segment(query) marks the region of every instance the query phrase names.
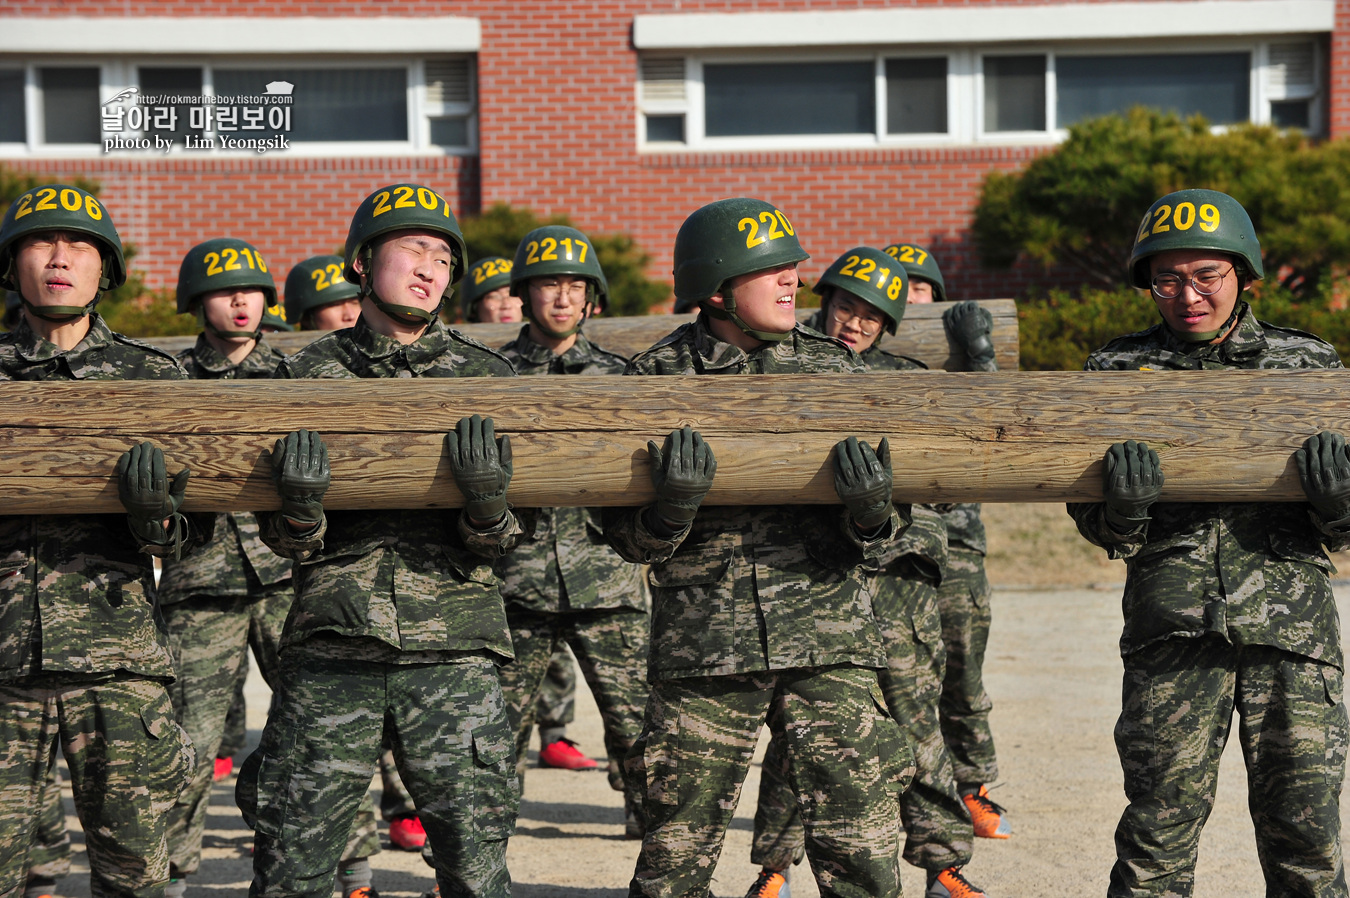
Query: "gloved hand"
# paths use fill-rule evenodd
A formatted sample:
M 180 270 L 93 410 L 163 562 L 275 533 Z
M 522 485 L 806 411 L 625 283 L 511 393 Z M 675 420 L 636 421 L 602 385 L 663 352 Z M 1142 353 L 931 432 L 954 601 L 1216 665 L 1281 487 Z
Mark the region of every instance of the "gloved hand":
M 683 530 L 694 518 L 715 477 L 717 465 L 712 451 L 699 433 L 687 426 L 668 434 L 661 449 L 652 440 L 646 445 L 652 461 L 651 475 L 657 498 L 655 509 L 661 521 L 676 531 Z
M 495 437 L 493 418 L 474 415 L 460 419 L 455 430 L 446 435 L 445 444 L 454 480 L 466 500 L 464 510 L 471 521 L 497 523 L 508 510 L 507 491 L 513 472 L 512 453 L 509 436 Z
M 1149 508 L 1159 497 L 1165 479 L 1157 453 L 1142 442 L 1129 441 L 1113 444 L 1104 456 L 1104 482 L 1105 516 L 1109 525 L 1120 534 L 1130 532 L 1149 519 Z
M 993 316 L 975 301 L 962 301 L 943 311 L 944 327 L 953 340 L 964 351 L 974 370 L 994 370 L 995 349 L 991 339 Z
M 119 498 L 127 512 L 130 527 L 134 535 L 143 542 L 165 546 L 173 537 L 173 519 L 182 504 L 191 472 L 186 468 L 168 480 L 163 452 L 149 442 L 142 442 L 120 456 L 116 464 Z
M 323 521 L 322 499 L 330 483 L 330 466 L 326 447 L 318 433 L 301 429 L 290 433 L 284 440 L 276 440 L 271 458 L 272 476 L 281 498 L 281 512 L 286 519 L 297 531 L 311 530 Z
M 887 521 L 892 511 L 892 469 L 888 439 L 883 437 L 875 453 L 867 442 L 851 437 L 836 444 L 834 455 L 835 469 L 835 490 L 858 528 L 864 531 L 874 531 Z
M 1345 440 L 1338 432 L 1323 431 L 1307 439 L 1301 448 L 1295 451 L 1294 456 L 1303 490 L 1320 517 L 1328 524 L 1344 523 L 1350 516 L 1350 459 Z

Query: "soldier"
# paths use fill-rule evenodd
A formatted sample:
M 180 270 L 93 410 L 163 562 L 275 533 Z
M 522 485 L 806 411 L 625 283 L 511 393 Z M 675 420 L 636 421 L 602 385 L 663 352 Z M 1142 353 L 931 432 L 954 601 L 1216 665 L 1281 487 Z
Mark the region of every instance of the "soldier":
M 997 781 L 998 767 L 989 718 L 992 702 L 983 684 L 983 664 L 991 623 L 991 591 L 984 565 L 987 543 L 978 503 L 942 503 L 934 506 L 944 518 L 948 534 L 948 559 L 938 597 L 946 659 L 940 704 L 941 731 L 955 766 L 958 789 L 971 816 L 978 838 L 1010 839 L 1012 832 L 1006 809 L 991 800 L 987 784 Z M 968 371 L 997 371 L 992 338 L 992 315 L 973 301 L 954 303 L 942 313 L 947 336 L 965 354 Z M 910 277 L 910 303 L 947 302 L 945 282 L 935 258 L 922 246 L 900 242 L 884 248 L 886 253 L 900 263 Z
M 275 690 L 280 688 L 277 654 L 280 634 L 291 600 L 291 563 L 273 553 L 261 540 L 257 518 L 251 513 L 217 513 L 213 538 L 189 559 L 165 562 L 159 586 L 158 603 L 165 620 L 177 678 L 172 689 L 176 718 L 190 736 L 197 753 L 197 768 L 191 782 L 173 806 L 167 823 L 171 877 L 167 898 L 179 898 L 186 893 L 187 878 L 197 872 L 217 756 L 238 677 L 251 645 L 265 680 Z M 267 308 L 277 303 L 274 280 L 257 247 L 240 238 L 226 237 L 201 242 L 186 253 L 180 266 L 177 285 L 177 312 L 196 315 L 202 330 L 194 346 L 177 356 L 193 380 L 235 380 L 271 378 L 284 356 L 269 345 L 259 331 Z
M 787 774 L 804 824 L 806 850 L 823 895 L 898 896 L 899 797 L 913 768 L 903 734 L 889 714 L 875 671 L 887 666 L 881 638 L 872 617 L 872 597 L 860 565 L 889 551 L 909 523 L 909 506 L 892 506 L 889 446 L 883 439 L 876 452 L 854 437 L 840 443 L 834 452 L 835 484 L 844 508 L 821 506 L 699 508 L 717 469 L 710 445 L 688 427 L 671 433 L 661 448 L 648 443 L 657 502 L 644 508 L 606 510 L 606 535 L 626 560 L 652 565 L 653 615 L 649 668 L 650 694 L 643 731 L 628 758 L 630 780 L 642 790 L 646 832 L 630 890 L 630 896 L 705 896 L 765 716 L 786 757 Z M 854 352 L 794 321 L 798 263 L 808 258 L 783 212 L 758 199 L 738 198 L 713 202 L 687 217 L 673 246 L 676 298 L 700 303 L 703 314 L 634 358 L 625 373 L 641 375 L 808 373 L 860 373 L 865 369 Z
M 126 516 L 110 514 L 9 516 L 0 521 L 0 552 L 6 574 L 0 581 L 0 814 L 0 896 L 11 898 L 24 888 L 40 800 L 59 741 L 70 771 L 76 810 L 83 826 L 94 898 L 157 898 L 169 880 L 164 818 L 195 765 L 192 746 L 175 720 L 167 687 L 174 675 L 170 651 L 153 604 L 152 556 L 173 558 L 195 546 L 211 527 L 180 512 L 190 472 L 168 475 L 162 451 L 144 442 L 118 458 L 115 477 Z M 24 312 L 15 330 L 0 336 L 0 378 L 30 381 L 115 380 L 181 380 L 186 376 L 171 356 L 112 332 L 93 308 L 105 291 L 126 282 L 122 243 L 105 206 L 80 188 L 57 184 L 29 190 L 11 204 L 0 224 L 0 286 L 19 292 Z
M 1347 736 L 1338 614 L 1328 576 L 1331 566 L 1320 544 L 1339 550 L 1350 544 L 1350 461 L 1341 435 L 1324 432 L 1309 438 L 1294 455 L 1308 503 L 1214 504 L 1159 502 L 1164 475 L 1158 454 L 1137 441 L 1113 444 L 1104 456 L 1104 502 L 1069 506 L 1081 534 L 1127 564 L 1121 649 L 1124 663 L 1123 708 L 1115 732 L 1129 802 L 1115 833 L 1117 855 L 1108 890 L 1110 896 L 1176 896 L 1192 894 L 1200 831 L 1213 807 L 1219 765 L 1236 708 L 1258 853 L 1269 895 L 1346 896 L 1339 809 Z M 1163 320 L 1147 330 L 1118 338 L 1088 356 L 1086 370 L 1193 370 L 1342 368 L 1334 348 L 1309 334 L 1260 322 L 1240 294 L 1263 275 L 1260 247 L 1249 216 L 1235 199 L 1217 191 L 1190 189 L 1163 196 L 1145 213 L 1126 268 L 1132 286 L 1150 290 Z
M 361 311 L 359 287 L 345 278 L 342 257 L 330 254 L 312 256 L 293 266 L 285 280 L 284 319 L 306 331 L 332 331 L 353 326 Z
M 297 430 L 276 443 L 271 460 L 282 508 L 264 521 L 264 538 L 280 553 L 298 560 L 296 598 L 281 641 L 284 689 L 272 709 L 259 746 L 240 773 L 237 800 L 256 833 L 252 896 L 329 896 L 337 863 L 386 733 L 426 833 L 440 890 L 446 896 L 508 896 L 511 888 L 504 855 L 519 803 L 510 731 L 495 665 L 513 657 L 503 604 L 490 562 L 514 547 L 523 531 L 505 499 L 512 468 L 509 440 L 495 438 L 491 420 L 466 416 L 446 438 L 448 465 L 467 503 L 462 510 L 323 511 L 322 498 L 330 480 L 326 447 L 318 434 Z M 446 199 L 424 186 L 400 183 L 372 193 L 356 209 L 346 243 L 344 277 L 360 288 L 362 313 L 353 327 L 326 335 L 282 363 L 276 376 L 286 378 L 514 376 L 505 358 L 443 326 L 437 314 L 463 270 L 464 242 Z
M 599 509 L 580 508 L 541 508 L 531 536 L 495 566 L 503 587 L 516 661 L 502 669 L 503 689 L 514 728 L 518 775 L 522 782 L 533 715 L 551 658 L 566 645 L 571 647 L 602 714 L 611 788 L 624 792 L 628 836 L 640 837 L 639 796 L 625 790 L 620 764 L 642 728 L 648 633 L 646 602 L 639 566 L 623 562 L 606 543 Z M 606 309 L 609 288 L 589 238 L 574 228 L 552 225 L 533 230 L 521 240 L 512 266 L 509 290 L 520 298 L 529 323 L 501 350 L 522 375 L 591 375 L 623 373 L 627 360 L 593 345 L 580 330 L 592 311 Z M 562 746 L 579 755 L 573 742 Z
M 461 286 L 461 314 L 465 323 L 513 323 L 522 321 L 522 298 L 511 293 L 511 280 L 512 260 L 499 257 L 486 257 L 475 261 L 466 274 Z
M 945 748 L 939 721 L 939 705 L 945 661 L 937 592 L 948 554 L 946 530 L 940 515 L 929 504 L 912 506 L 912 524 L 875 578 L 873 608 L 889 662 L 880 679 L 890 712 L 905 730 L 915 758 L 914 780 L 899 802 L 907 838 L 902 857 L 927 871 L 927 898 L 980 898 L 985 894 L 966 879 L 961 869 L 970 861 L 974 838 L 971 818 L 957 790 L 951 757 Z M 823 274 L 813 289 L 821 296 L 821 308 L 806 324 L 857 351 L 870 371 L 912 371 L 927 368 L 920 362 L 878 348 L 883 329 L 893 335 L 906 310 L 907 273 L 881 250 L 861 245 L 845 252 Z M 786 779 L 780 745 L 772 742 L 763 763 L 751 858 L 762 869 L 746 898 L 786 898 L 789 865 L 801 860 L 803 833 Z

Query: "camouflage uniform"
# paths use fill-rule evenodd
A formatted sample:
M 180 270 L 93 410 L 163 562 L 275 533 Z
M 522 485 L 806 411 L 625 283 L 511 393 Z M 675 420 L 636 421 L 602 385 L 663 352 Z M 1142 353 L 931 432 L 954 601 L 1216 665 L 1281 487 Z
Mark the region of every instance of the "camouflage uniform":
M 1128 564 L 1121 649 L 1124 660 L 1123 709 L 1115 731 L 1129 802 L 1116 831 L 1117 856 L 1108 893 L 1113 896 L 1190 896 L 1200 830 L 1212 808 L 1220 760 L 1236 706 L 1258 848 L 1269 895 L 1345 896 L 1346 892 L 1340 836 L 1339 802 L 1345 763 L 1347 723 L 1342 697 L 1342 657 L 1338 617 L 1328 576 L 1331 566 L 1319 543 L 1338 550 L 1350 544 L 1350 534 L 1330 530 L 1306 503 L 1192 504 L 1159 502 L 1150 506 L 1150 519 L 1130 533 L 1116 533 L 1104 519 L 1104 504 L 1070 505 L 1081 534 Z M 1234 331 L 1220 344 L 1182 343 L 1163 324 L 1115 340 L 1088 357 L 1087 370 L 1184 370 L 1342 368 L 1334 349 L 1311 335 L 1258 322 L 1244 301 Z
M 648 530 L 641 509 L 606 509 L 606 534 L 624 559 L 652 565 L 653 615 L 649 676 L 651 688 L 644 729 L 628 758 L 630 780 L 643 789 L 647 829 L 629 895 L 704 897 L 765 717 L 789 758 L 788 774 L 805 827 L 806 850 L 823 895 L 898 896 L 899 798 L 913 769 L 902 732 L 891 718 L 875 671 L 887 664 L 882 639 L 872 618 L 872 594 L 859 565 L 888 551 L 908 523 L 909 506 L 901 506 L 875 539 L 859 538 L 845 509 L 823 506 L 703 507 L 688 530 L 666 540 Z M 797 326 L 786 340 L 746 352 L 713 336 L 703 315 L 634 358 L 625 373 L 646 375 L 804 373 L 859 373 L 865 370 L 855 354 L 813 331 Z
M 55 882 L 69 873 L 71 865 L 71 842 L 66 829 L 60 778 L 55 756 L 55 744 L 53 744 L 53 755 L 48 769 L 34 833 L 35 839 L 29 853 L 26 894 L 52 894 Z
M 167 626 L 177 679 L 171 689 L 177 720 L 189 734 L 198 757 L 193 780 L 169 812 L 168 833 L 171 877 L 177 878 L 195 873 L 200 865 L 202 840 L 213 781 L 214 765 L 241 665 L 251 644 L 258 658 L 263 677 L 274 690 L 279 688 L 277 652 L 281 629 L 291 600 L 291 563 L 273 553 L 261 541 L 258 522 L 252 513 L 216 514 L 213 539 L 188 559 L 164 562 L 157 598 Z M 178 360 L 192 379 L 227 380 L 270 378 L 284 356 L 260 338 L 249 355 L 236 365 L 214 348 L 202 334 L 193 347 L 178 354 Z
M 152 600 L 152 568 L 146 555 L 161 549 L 138 545 L 123 514 L 12 516 L 0 519 L 0 771 L 0 897 L 11 898 L 23 889 L 39 808 L 58 739 L 66 759 L 91 866 L 92 896 L 160 896 L 169 877 L 164 819 L 195 764 L 192 745 L 176 722 L 166 686 L 175 675 L 163 625 Z M 87 336 L 69 352 L 43 340 L 24 321 L 0 339 L 0 378 L 30 381 L 117 380 L 182 380 L 186 375 L 169 355 L 116 334 L 94 312 Z M 209 533 L 210 518 L 190 523 L 186 546 L 200 541 L 199 524 Z
M 611 788 L 624 791 L 621 763 L 642 728 L 648 636 L 648 617 L 640 567 L 625 562 L 606 544 L 599 509 L 580 508 L 541 508 L 530 538 L 494 566 L 501 579 L 516 660 L 502 669 L 502 685 L 515 735 L 518 775 L 523 786 L 526 754 L 537 700 L 552 656 L 566 643 L 573 651 L 601 712 Z M 575 344 L 560 356 L 530 339 L 528 325 L 501 350 L 521 375 L 594 375 L 622 373 L 627 360 L 592 345 L 583 334 L 577 334 Z
M 535 707 L 535 723 L 540 732 L 541 743 L 552 733 L 561 735 L 567 726 L 574 721 L 576 680 L 575 668 L 570 654 L 564 649 L 553 653 Z
M 519 803 L 510 732 L 495 665 L 513 658 L 501 595 L 489 562 L 514 547 L 522 531 L 512 512 L 490 531 L 473 530 L 459 511 L 419 510 L 331 511 L 314 535 L 294 536 L 276 513 L 264 520 L 264 540 L 280 554 L 296 559 L 296 596 L 282 636 L 282 695 L 271 711 L 259 749 L 249 758 L 239 778 L 238 803 L 256 832 L 252 897 L 301 895 L 328 898 L 346 835 L 387 736 L 427 834 L 442 896 L 507 896 L 511 887 L 504 854 Z M 370 329 L 362 318 L 353 328 L 328 334 L 280 364 L 278 378 L 445 377 L 512 376 L 512 365 L 499 355 L 433 321 L 419 339 L 407 347 Z
M 915 770 L 912 786 L 900 797 L 906 840 L 903 856 L 911 864 L 933 872 L 969 863 L 974 835 L 969 813 L 957 791 L 952 759 L 945 748 L 938 718 L 945 652 L 937 599 L 939 584 L 947 567 L 948 538 L 943 519 L 930 505 L 914 505 L 911 526 L 887 555 L 890 560 L 874 577 L 873 611 L 887 654 L 887 668 L 879 678 L 892 716 L 902 725 L 914 752 Z M 802 857 L 804 837 L 786 775 L 787 763 L 777 739 L 771 742 L 763 763 L 751 860 L 763 868 L 782 871 Z M 871 370 L 915 370 L 925 368 L 921 362 L 881 351 L 874 345 L 860 356 Z M 807 323 L 809 327 L 824 323 L 819 312 Z

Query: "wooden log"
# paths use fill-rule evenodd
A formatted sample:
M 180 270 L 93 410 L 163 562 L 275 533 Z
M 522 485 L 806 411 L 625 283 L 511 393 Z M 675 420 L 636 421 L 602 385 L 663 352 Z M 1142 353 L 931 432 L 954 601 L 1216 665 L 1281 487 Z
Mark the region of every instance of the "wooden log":
M 494 416 L 499 433 L 511 434 L 516 462 L 509 498 L 517 505 L 634 505 L 652 500 L 646 443 L 686 424 L 701 431 L 715 451 L 719 467 L 709 504 L 833 503 L 831 447 L 845 436 L 892 440 L 896 497 L 906 501 L 1054 502 L 1100 498 L 1101 456 L 1111 442 L 1140 438 L 1159 450 L 1167 476 L 1163 499 L 1191 501 L 1289 501 L 1303 498 L 1290 455 L 1308 435 L 1325 428 L 1350 434 L 1349 371 L 1225 371 L 1196 372 L 802 375 L 766 377 L 534 377 L 514 379 L 0 383 L 0 495 L 5 513 L 67 513 L 120 510 L 111 474 L 116 456 L 138 440 L 150 439 L 166 451 L 171 469 L 192 468 L 187 508 L 201 510 L 264 510 L 279 504 L 269 477 L 268 452 L 276 438 L 301 427 L 321 432 L 330 449 L 334 481 L 325 501 L 329 508 L 453 507 L 461 502 L 443 457 L 443 434 L 470 412 Z
M 883 334 L 882 348 L 919 359 L 933 369 L 964 370 L 966 366 L 964 354 L 948 340 L 941 321 L 942 304 L 910 305 L 895 335 Z M 649 315 L 617 318 L 598 318 L 586 323 L 586 335 L 607 350 L 629 356 L 649 347 L 677 327 L 694 319 L 695 315 Z M 1017 371 L 1019 356 L 1018 324 L 1015 302 L 1009 299 L 981 300 L 994 317 L 993 341 L 1000 370 Z M 472 324 L 453 327 L 491 347 L 499 347 L 514 339 L 520 328 L 520 324 Z M 297 351 L 321 335 L 317 332 L 270 333 L 267 341 L 288 354 Z M 163 337 L 146 341 L 175 353 L 193 345 L 196 337 Z M 798 318 L 804 322 L 816 309 L 798 309 Z

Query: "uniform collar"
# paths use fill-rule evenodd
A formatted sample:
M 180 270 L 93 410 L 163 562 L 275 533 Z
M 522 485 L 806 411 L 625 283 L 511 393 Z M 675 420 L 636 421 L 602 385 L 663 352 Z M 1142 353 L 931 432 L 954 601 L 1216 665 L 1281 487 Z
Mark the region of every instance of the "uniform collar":
M 67 351 L 61 350 L 58 346 L 43 339 L 30 327 L 27 317 L 23 316 L 14 332 L 14 343 L 18 356 L 26 362 L 34 363 L 64 357 L 70 362 L 87 352 L 110 345 L 114 342 L 112 332 L 97 312 L 92 312 L 89 317 L 90 329 L 84 338 L 74 347 Z
M 212 374 L 221 375 L 237 368 L 241 374 L 248 374 L 262 372 L 270 373 L 275 364 L 271 359 L 272 351 L 261 334 L 250 353 L 236 365 L 211 345 L 204 334 L 200 334 L 193 348 L 193 359 L 200 368 Z
M 511 347 L 520 357 L 525 367 L 559 364 L 564 372 L 582 368 L 589 363 L 594 354 L 594 348 L 580 331 L 573 345 L 560 355 L 555 355 L 553 351 L 532 339 L 529 334 L 529 323 L 522 327 Z
M 1237 321 L 1227 337 L 1219 343 L 1194 344 L 1185 342 L 1176 336 L 1166 324 L 1161 325 L 1165 347 L 1181 355 L 1236 360 L 1260 355 L 1266 351 L 1268 344 L 1264 331 L 1247 302 L 1240 299 Z
M 769 342 L 747 352 L 736 345 L 724 341 L 711 332 L 707 312 L 701 312 L 693 325 L 694 349 L 702 361 L 704 370 L 730 369 L 744 365 L 755 359 L 768 356 L 790 362 L 797 354 L 797 338 L 802 325 L 796 323 L 788 339 L 777 342 Z
M 404 345 L 392 337 L 378 333 L 368 326 L 363 313 L 351 330 L 350 339 L 359 353 L 370 361 L 383 361 L 403 357 L 412 371 L 418 373 L 432 366 L 448 350 L 450 341 L 449 331 L 439 318 L 433 320 L 419 338 L 411 344 Z

